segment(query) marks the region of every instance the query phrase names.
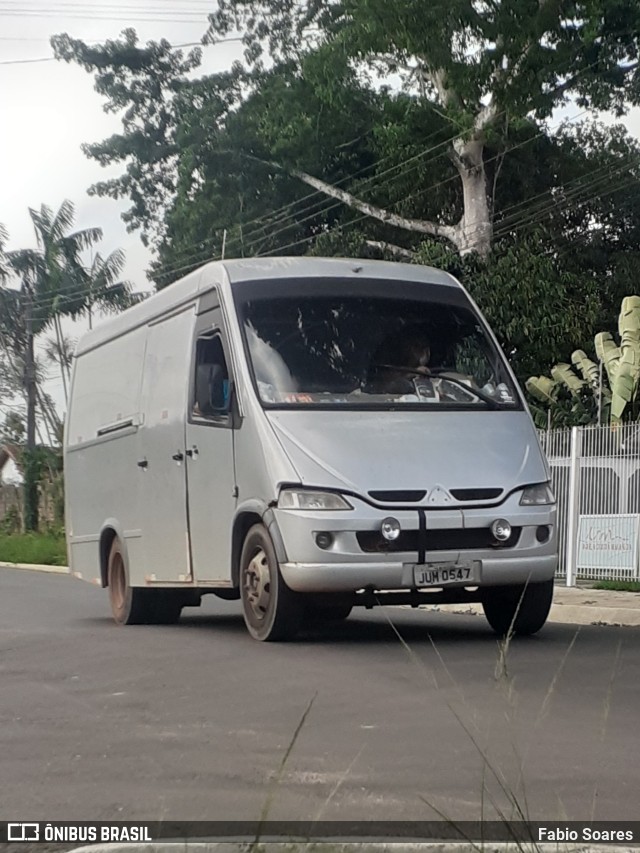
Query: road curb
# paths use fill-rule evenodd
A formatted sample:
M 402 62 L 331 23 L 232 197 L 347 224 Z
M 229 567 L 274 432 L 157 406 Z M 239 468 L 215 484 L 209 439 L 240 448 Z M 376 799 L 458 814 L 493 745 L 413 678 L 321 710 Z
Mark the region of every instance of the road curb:
M 0 568 L 5 568 L 19 570 L 35 571 L 44 573 L 65 574 L 70 574 L 69 568 L 65 566 L 57 566 L 37 564 L 13 563 L 0 561 Z
M 640 627 L 640 609 L 592 605 L 554 604 L 551 609 L 548 619 L 548 623 L 558 623 L 584 625 L 601 625 L 631 627 Z M 484 615 L 481 604 L 470 604 L 460 605 L 453 604 L 451 605 L 430 605 L 419 608 L 423 612 L 431 612 L 450 613 L 460 615 Z

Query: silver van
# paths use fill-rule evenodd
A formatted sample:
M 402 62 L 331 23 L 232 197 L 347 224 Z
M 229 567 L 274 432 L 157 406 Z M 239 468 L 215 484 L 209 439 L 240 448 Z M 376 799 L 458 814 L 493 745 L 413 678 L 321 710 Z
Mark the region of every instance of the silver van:
M 520 389 L 484 318 L 461 285 L 448 274 L 424 266 L 342 259 L 282 258 L 212 262 L 88 333 L 77 347 L 65 434 L 66 511 L 69 557 L 72 574 L 108 589 L 113 616 L 118 624 L 174 622 L 184 606 L 198 606 L 204 593 L 241 601 L 247 629 L 259 641 L 291 638 L 306 622 L 346 618 L 354 606 L 481 602 L 490 626 L 499 633 L 533 634 L 543 626 L 550 610 L 557 559 L 556 509 L 547 464 Z

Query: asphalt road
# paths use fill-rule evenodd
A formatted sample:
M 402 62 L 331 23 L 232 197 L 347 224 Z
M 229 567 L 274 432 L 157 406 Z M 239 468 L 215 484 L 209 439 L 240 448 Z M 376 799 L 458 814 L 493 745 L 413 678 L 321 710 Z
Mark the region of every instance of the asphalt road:
M 0 820 L 257 820 L 267 802 L 269 818 L 291 820 L 433 820 L 441 813 L 455 821 L 515 815 L 514 800 L 531 820 L 637 819 L 639 800 L 638 722 L 640 710 L 640 629 L 549 624 L 537 638 L 514 641 L 507 655 L 507 676 L 497 677 L 498 643 L 481 617 L 421 613 L 403 609 L 355 613 L 345 624 L 308 631 L 294 644 L 258 644 L 246 634 L 238 605 L 208 597 L 201 609 L 189 609 L 178 626 L 119 628 L 109 619 L 106 592 L 64 576 L 0 569 Z M 309 704 L 313 703 L 285 765 L 282 759 Z

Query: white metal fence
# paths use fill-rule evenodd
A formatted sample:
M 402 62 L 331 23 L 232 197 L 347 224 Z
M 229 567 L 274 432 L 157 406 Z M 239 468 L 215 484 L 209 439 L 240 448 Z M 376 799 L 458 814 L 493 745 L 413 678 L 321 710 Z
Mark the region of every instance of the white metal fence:
M 622 580 L 640 580 L 638 552 L 640 517 L 640 424 L 627 424 L 616 429 L 606 426 L 591 426 L 560 430 L 540 431 L 540 441 L 551 466 L 552 482 L 558 502 L 559 549 L 560 555 L 558 575 L 565 578 L 568 585 L 575 583 L 575 578 Z

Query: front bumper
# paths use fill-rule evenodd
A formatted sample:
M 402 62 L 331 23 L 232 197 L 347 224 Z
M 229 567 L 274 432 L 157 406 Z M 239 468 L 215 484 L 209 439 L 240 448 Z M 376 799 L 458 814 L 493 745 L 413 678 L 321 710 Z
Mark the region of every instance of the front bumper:
M 420 528 L 418 510 L 378 509 L 362 501 L 349 499 L 355 505 L 352 511 L 310 513 L 294 510 L 273 510 L 285 554 L 280 565 L 283 578 L 291 589 L 301 592 L 353 592 L 365 588 L 381 591 L 414 589 L 413 566 L 423 558 L 425 563 L 467 563 L 474 561 L 481 563 L 479 587 L 546 581 L 553 577 L 557 567 L 556 506 L 519 506 L 519 494 L 514 494 L 498 507 L 450 508 L 439 510 L 423 510 L 425 522 L 419 550 L 373 553 L 363 550 L 357 535 L 367 531 L 379 531 L 382 520 L 389 516 L 397 518 L 404 531 L 416 531 Z M 496 518 L 503 518 L 522 530 L 515 545 L 508 547 L 456 548 L 456 541 L 468 542 L 470 537 L 464 534 L 476 528 L 488 529 Z M 429 548 L 430 534 L 446 531 L 447 550 Z M 334 544 L 326 550 L 315 543 L 318 532 L 331 532 Z M 549 539 L 539 542 L 535 532 L 542 526 L 549 527 Z

